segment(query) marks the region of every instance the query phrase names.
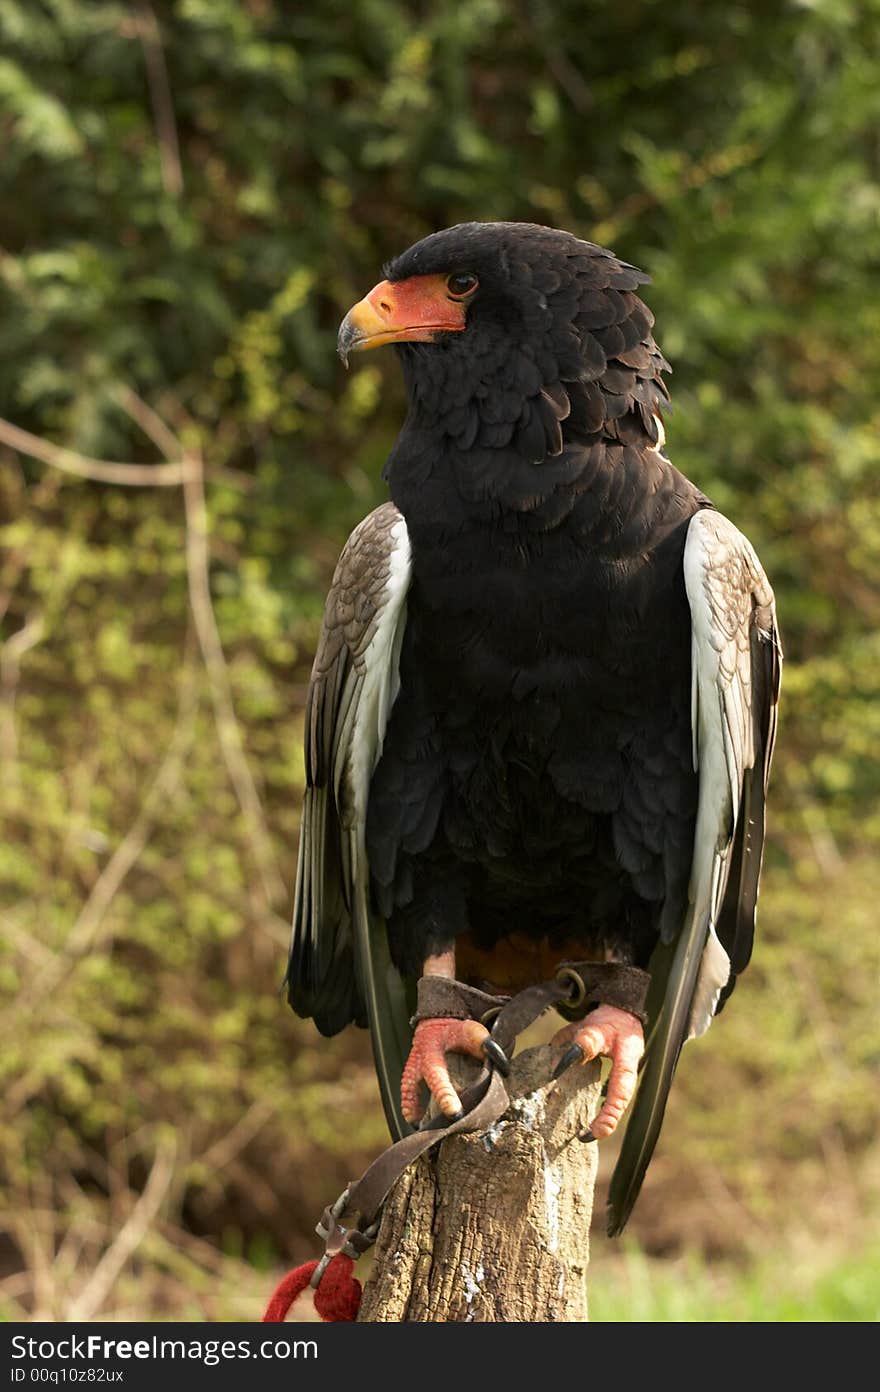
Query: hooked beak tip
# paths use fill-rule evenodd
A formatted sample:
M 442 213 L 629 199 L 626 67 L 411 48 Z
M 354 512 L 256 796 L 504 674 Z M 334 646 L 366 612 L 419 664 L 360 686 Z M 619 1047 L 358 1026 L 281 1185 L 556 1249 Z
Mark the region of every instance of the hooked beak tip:
M 352 321 L 352 313 L 350 309 L 340 326 L 340 330 L 336 342 L 336 350 L 346 368 L 348 366 L 348 359 L 362 341 L 365 336 L 362 329 Z

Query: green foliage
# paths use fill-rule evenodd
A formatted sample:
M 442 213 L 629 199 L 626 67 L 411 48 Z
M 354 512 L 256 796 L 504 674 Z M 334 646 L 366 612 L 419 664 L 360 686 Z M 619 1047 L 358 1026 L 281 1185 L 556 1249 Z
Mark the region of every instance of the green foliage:
M 710 1039 L 689 1050 L 638 1231 L 661 1245 L 692 1224 L 710 1230 L 717 1174 L 754 1221 L 773 1227 L 839 1163 L 855 1190 L 870 1141 L 863 1077 L 879 1060 L 872 928 L 878 839 L 880 456 L 880 311 L 877 300 L 879 0 L 670 7 L 648 0 L 505 4 L 500 0 L 352 0 L 295 8 L 275 0 L 0 0 L 0 196 L 0 417 L 92 459 L 154 463 L 159 453 L 124 406 L 131 388 L 207 466 L 211 593 L 241 740 L 266 817 L 262 826 L 230 772 L 230 747 L 191 616 L 193 520 L 177 487 L 138 489 L 78 478 L 3 445 L 0 696 L 2 942 L 0 982 L 14 1021 L 1 1053 L 0 1153 L 13 1210 L 55 1208 L 59 1240 L 86 1202 L 94 1225 L 142 1187 L 165 1126 L 179 1139 L 168 1203 L 190 1233 L 262 1235 L 305 1253 L 313 1217 L 381 1135 L 363 1037 L 321 1044 L 279 1002 L 301 782 L 301 712 L 323 595 L 342 538 L 383 493 L 379 472 L 404 407 L 391 359 L 344 374 L 333 353 L 339 317 L 378 277 L 382 261 L 428 231 L 464 219 L 516 218 L 552 222 L 606 244 L 651 272 L 658 338 L 675 366 L 669 452 L 752 537 L 776 584 L 789 662 L 757 960 Z M 167 1245 L 148 1260 L 175 1266 Z M 319 1151 L 334 1173 L 313 1173 Z

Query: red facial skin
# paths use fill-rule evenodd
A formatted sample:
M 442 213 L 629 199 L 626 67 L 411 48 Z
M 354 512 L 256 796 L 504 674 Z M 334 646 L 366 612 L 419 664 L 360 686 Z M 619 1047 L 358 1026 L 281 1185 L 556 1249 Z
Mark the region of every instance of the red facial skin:
M 468 297 L 455 297 L 449 292 L 446 275 L 414 276 L 399 282 L 382 281 L 347 314 L 340 331 L 340 352 L 346 357 L 349 352 L 364 351 L 389 343 L 411 341 L 431 342 L 438 332 L 462 332 L 466 326 L 466 310 Z

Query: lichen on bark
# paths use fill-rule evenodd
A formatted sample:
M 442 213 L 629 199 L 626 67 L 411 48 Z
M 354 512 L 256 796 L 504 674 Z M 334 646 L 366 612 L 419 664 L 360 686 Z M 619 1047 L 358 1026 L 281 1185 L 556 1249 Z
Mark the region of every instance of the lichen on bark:
M 559 1052 L 545 1046 L 526 1050 L 515 1058 L 508 1086 L 512 1103 L 503 1117 L 484 1133 L 454 1137 L 409 1168 L 387 1200 L 359 1318 L 371 1322 L 575 1322 L 586 1321 L 590 1223 L 597 1163 L 596 1146 L 578 1141 L 598 1109 L 598 1064 L 572 1068 L 556 1083 L 548 1081 Z

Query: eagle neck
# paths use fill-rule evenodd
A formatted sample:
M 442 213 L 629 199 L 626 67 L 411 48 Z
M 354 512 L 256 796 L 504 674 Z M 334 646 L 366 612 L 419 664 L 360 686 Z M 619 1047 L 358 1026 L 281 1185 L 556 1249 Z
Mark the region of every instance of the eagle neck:
M 616 557 L 640 548 L 651 533 L 657 535 L 697 509 L 699 493 L 655 446 L 628 444 L 601 436 L 588 443 L 568 441 L 559 455 L 539 464 L 528 463 L 515 450 L 475 448 L 463 450 L 435 431 L 424 431 L 409 421 L 398 439 L 385 470 L 391 496 L 413 533 L 437 542 L 464 532 L 473 535 L 476 545 L 502 535 L 519 544 L 542 546 L 550 535 L 564 534 L 590 549 Z

